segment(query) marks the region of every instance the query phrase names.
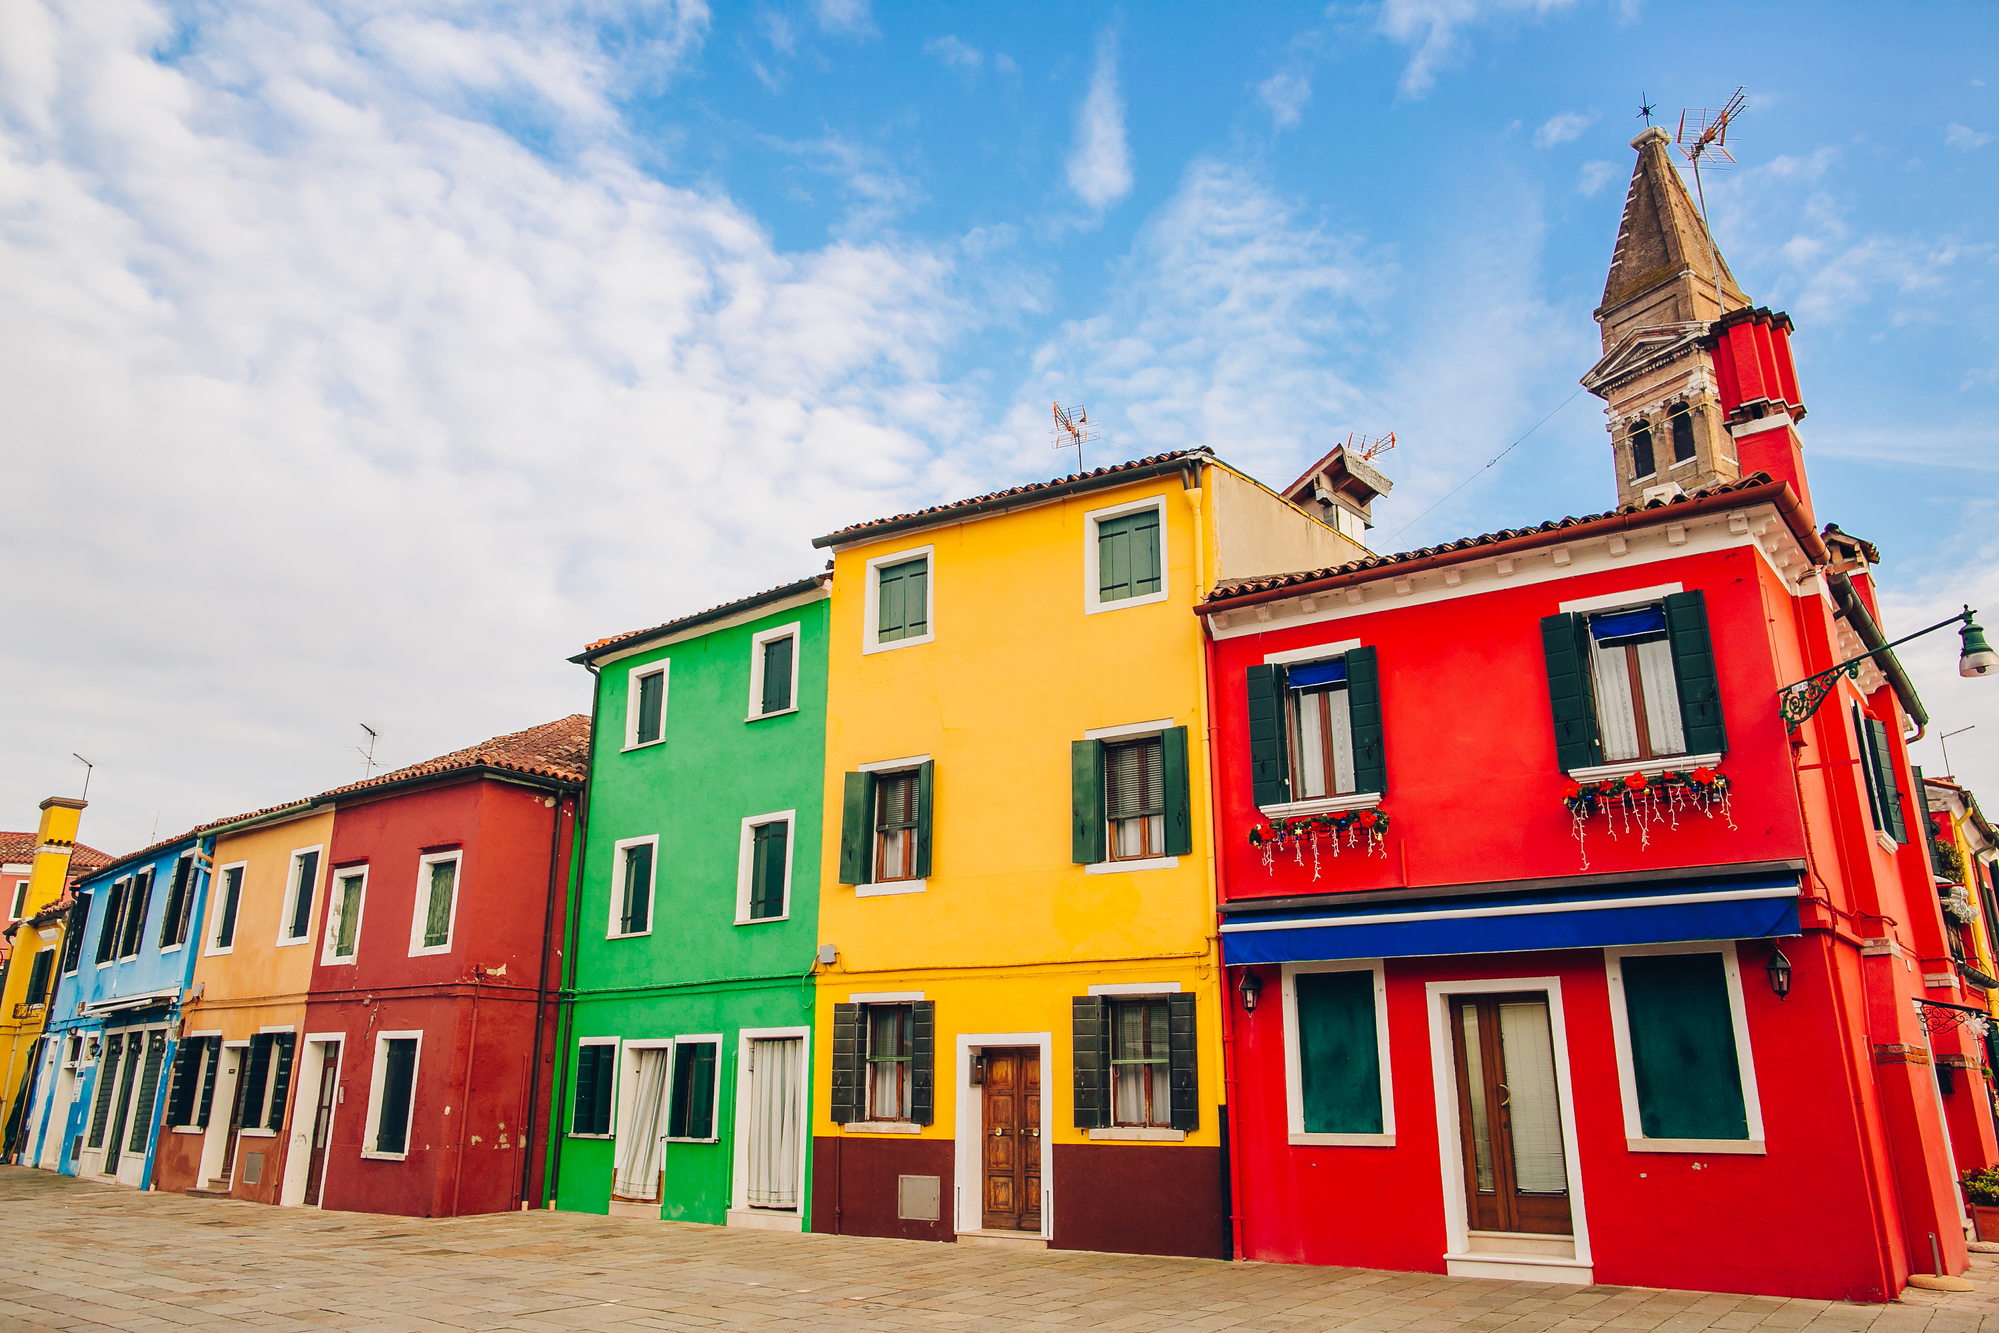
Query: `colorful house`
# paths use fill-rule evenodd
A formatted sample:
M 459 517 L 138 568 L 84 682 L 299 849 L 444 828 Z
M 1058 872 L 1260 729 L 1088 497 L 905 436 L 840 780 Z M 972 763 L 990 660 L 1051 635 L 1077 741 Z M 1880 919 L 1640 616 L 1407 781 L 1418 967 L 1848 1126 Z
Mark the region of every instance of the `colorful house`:
M 823 859 L 813 1070 L 811 1227 L 813 1231 L 1163 1254 L 1223 1256 L 1229 1245 L 1218 962 L 1213 943 L 1207 691 L 1199 623 L 1189 612 L 1214 581 L 1366 554 L 1355 541 L 1202 450 L 1192 449 L 843 529 L 814 541 L 834 554 L 826 754 Z
M 318 799 L 336 806 L 325 864 L 325 905 L 306 949 L 312 969 L 298 1043 L 276 1043 L 272 1066 L 295 1065 L 298 1092 L 287 1131 L 270 1112 L 268 1126 L 289 1135 L 284 1177 L 303 1181 L 300 1201 L 334 1209 L 440 1217 L 511 1210 L 540 1200 L 537 1145 L 546 1131 L 549 1062 L 575 806 L 587 766 L 589 721 L 571 716 L 330 791 Z M 303 915 L 289 903 L 279 928 Z
M 334 812 L 331 801 L 300 801 L 211 824 L 202 831 L 213 840 L 211 886 L 191 943 L 199 952 L 191 991 L 182 1008 L 182 1028 L 154 1171 L 154 1188 L 272 1203 L 310 1202 L 309 1154 L 294 1151 L 299 1131 L 291 1113 L 301 1081 L 295 1076 L 318 931 L 325 909 Z
M 1953 1161 L 1934 1066 L 1941 998 L 1962 993 L 1922 841 L 1905 740 L 1927 717 L 1884 638 L 1869 562 L 1815 530 L 1797 423 L 1803 416 L 1784 316 L 1749 307 L 1708 238 L 1655 129 L 1645 131 L 1602 308 L 1605 357 L 1583 382 L 1609 403 L 1620 502 L 1614 510 L 1377 558 L 1222 584 L 1199 610 L 1212 637 L 1223 949 L 1229 971 L 1234 1177 L 1244 1257 L 1484 1276 L 1880 1301 L 1896 1298 L 1910 1274 L 1964 1269 L 1964 1216 Z M 1829 669 L 1859 655 L 1857 679 Z
M 829 581 L 817 575 L 700 613 L 595 643 L 574 659 L 594 675 L 595 754 L 571 926 L 572 945 L 552 1180 L 555 1205 L 565 1209 L 789 1230 L 803 1229 L 811 1191 L 805 1147 L 818 923 Z
M 164 1077 L 177 1063 L 181 1007 L 199 952 L 196 936 L 209 883 L 213 840 L 196 829 L 113 861 L 102 869 L 79 880 L 62 957 L 63 1003 L 48 1023 L 49 1056 L 55 1063 L 30 1114 L 34 1130 L 33 1159 L 72 1175 L 148 1189 L 166 1103 Z
M 1953 1151 L 1957 1165 L 1968 1171 L 1999 1159 L 1994 1147 L 1994 1099 L 1991 1024 L 1999 1003 L 1999 884 L 1995 884 L 1995 860 L 1999 860 L 1999 838 L 1972 793 L 1949 778 L 1927 778 L 1917 769 L 1918 787 L 1924 793 L 1922 839 L 1945 918 L 1949 966 L 1925 965 L 1925 990 L 1936 1003 L 1924 1007 L 1932 1033 L 1934 1061 L 1939 1091 L 1952 1132 Z

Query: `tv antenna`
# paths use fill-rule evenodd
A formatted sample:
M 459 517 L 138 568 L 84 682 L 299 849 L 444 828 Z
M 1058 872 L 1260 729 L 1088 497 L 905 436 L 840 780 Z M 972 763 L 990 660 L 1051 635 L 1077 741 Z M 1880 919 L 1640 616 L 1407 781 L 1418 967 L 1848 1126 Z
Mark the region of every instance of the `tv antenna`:
M 1066 409 L 1057 402 L 1052 405 L 1054 425 L 1052 430 L 1053 448 L 1059 450 L 1074 447 L 1077 457 L 1077 474 L 1083 473 L 1083 444 L 1099 439 L 1099 432 L 1090 426 L 1085 406 L 1079 405 Z
M 1350 434 L 1343 449 L 1346 455 L 1364 462 L 1371 461 L 1380 455 L 1393 449 L 1396 445 L 1396 437 L 1393 431 L 1383 436 L 1370 438 L 1356 432 Z
M 368 736 L 368 743 L 365 749 L 359 746 L 351 747 L 364 758 L 364 780 L 372 775 L 372 770 L 377 765 L 373 757 L 376 744 L 380 734 L 366 723 L 357 723 Z
M 73 752 L 72 757 L 85 765 L 86 769 L 86 777 L 81 798 L 87 800 L 88 786 L 94 770 L 94 763 Z
M 1947 733 L 1939 734 L 1939 742 L 1943 750 L 1945 776 L 1950 777 L 1954 775 L 1948 756 L 1947 740 L 1975 728 L 1975 724 Z
M 1746 109 L 1746 98 L 1743 86 L 1739 86 L 1719 111 L 1705 108 L 1682 110 L 1675 142 L 1692 166 L 1704 229 L 1707 233 L 1711 272 L 1718 310 L 1723 303 L 1719 277 L 1718 257 L 1705 203 L 1701 170 L 1704 161 L 1713 170 L 1725 170 L 1736 164 L 1727 142 L 1734 120 Z

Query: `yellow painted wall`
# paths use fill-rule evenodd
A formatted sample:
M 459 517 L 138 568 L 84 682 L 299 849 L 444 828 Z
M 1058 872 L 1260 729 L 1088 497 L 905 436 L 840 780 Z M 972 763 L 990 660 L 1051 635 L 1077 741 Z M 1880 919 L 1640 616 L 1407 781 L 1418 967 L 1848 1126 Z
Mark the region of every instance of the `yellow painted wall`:
M 184 1031 L 220 1031 L 226 1041 L 247 1039 L 265 1026 L 303 1023 L 312 967 L 318 945 L 318 925 L 325 911 L 334 814 L 330 806 L 304 817 L 218 836 L 193 982 L 202 989 L 200 998 L 184 1007 Z M 305 943 L 278 947 L 277 942 L 294 851 L 317 846 L 321 852 L 310 932 Z M 224 871 L 241 862 L 245 868 L 232 949 L 227 953 L 214 953 L 212 945 L 222 909 Z
M 37 952 L 55 952 L 48 983 L 52 993 L 59 984 L 60 951 L 63 946 L 63 922 L 49 923 L 37 930 L 26 923 L 57 901 L 66 889 L 72 848 L 78 833 L 83 804 L 52 797 L 43 803 L 37 829 L 36 851 L 21 923 L 16 929 L 5 985 L 0 988 L 0 1129 L 13 1111 L 13 1100 L 23 1087 L 34 1042 L 41 1034 L 48 1015 L 47 1004 L 16 1013 L 25 1000 Z M 43 931 L 53 938 L 43 939 Z

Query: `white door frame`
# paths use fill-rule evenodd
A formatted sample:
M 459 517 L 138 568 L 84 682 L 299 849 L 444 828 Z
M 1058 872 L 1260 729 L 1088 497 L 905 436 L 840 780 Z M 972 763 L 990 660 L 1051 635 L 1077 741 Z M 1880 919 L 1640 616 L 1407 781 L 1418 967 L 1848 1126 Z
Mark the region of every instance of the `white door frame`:
M 1494 1263 L 1495 1255 L 1470 1252 L 1470 1243 L 1455 1060 L 1455 1042 L 1450 1023 L 1450 997 L 1459 995 L 1544 992 L 1548 1002 L 1575 1254 L 1573 1261 L 1532 1255 L 1534 1264 L 1576 1271 L 1577 1276 L 1557 1279 L 1586 1283 L 1591 1280 L 1592 1256 L 1586 1219 L 1567 1035 L 1559 976 L 1487 978 L 1426 983 L 1447 1242 L 1446 1266 Z M 1487 1271 L 1460 1275 L 1515 1276 Z M 1525 1259 L 1529 1256 L 1500 1256 L 1500 1260 Z
M 985 1047 L 1038 1047 L 1040 1055 L 1041 1087 L 1040 1153 L 1041 1157 L 1041 1239 L 1052 1239 L 1052 1144 L 1051 1123 L 1052 1033 L 1046 1031 L 1007 1033 L 958 1033 L 955 1039 L 957 1056 L 954 1227 L 959 1232 L 983 1231 L 983 1092 L 970 1081 L 975 1050 Z
M 810 1109 L 813 1068 L 810 1050 L 812 1031 L 808 1026 L 739 1029 L 737 1036 L 738 1047 L 731 1201 L 726 1220 L 729 1226 L 782 1231 L 808 1231 L 807 1185 L 812 1144 Z M 795 1214 L 764 1208 L 752 1209 L 747 1202 L 750 1101 L 749 1062 L 751 1043 L 756 1039 L 802 1038 L 799 1121 L 800 1125 L 798 1207 Z
M 336 1088 L 335 1103 L 328 1124 L 329 1164 L 333 1119 L 337 1117 L 339 1102 L 338 1076 L 346 1051 L 346 1035 L 343 1031 L 304 1034 L 305 1059 L 296 1063 L 303 1068 L 295 1071 L 291 1135 L 278 1200 L 280 1206 L 302 1206 L 307 1187 L 310 1165 L 312 1132 L 316 1121 L 320 1082 L 324 1072 L 326 1048 L 329 1043 L 340 1043 L 340 1054 L 335 1063 Z M 302 1095 L 307 1088 L 312 1090 L 311 1117 L 301 1114 L 307 1107 Z M 324 1196 L 324 1184 L 322 1180 L 322 1203 Z
M 197 1187 L 206 1190 L 222 1171 L 229 1134 L 229 1121 L 248 1048 L 248 1040 L 232 1040 L 224 1038 L 218 1051 L 215 1089 L 210 1104 L 210 1118 L 204 1132 Z

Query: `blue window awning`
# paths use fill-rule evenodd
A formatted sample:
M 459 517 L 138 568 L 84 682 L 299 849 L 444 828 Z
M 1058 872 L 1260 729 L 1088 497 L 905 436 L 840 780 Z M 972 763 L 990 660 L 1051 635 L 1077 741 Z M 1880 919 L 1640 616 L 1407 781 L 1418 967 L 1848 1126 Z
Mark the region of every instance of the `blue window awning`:
M 1334 660 L 1299 664 L 1288 667 L 1285 674 L 1288 686 L 1302 688 L 1347 681 L 1346 660 L 1342 657 Z
M 1663 607 L 1656 606 L 1594 614 L 1589 619 L 1590 633 L 1599 643 L 1665 636 L 1667 626 Z
M 1798 874 L 1786 871 L 1725 880 L 1634 883 L 1566 893 L 1495 894 L 1322 908 L 1296 912 L 1232 916 L 1221 928 L 1226 965 L 1389 957 L 1438 956 L 1799 935 Z

